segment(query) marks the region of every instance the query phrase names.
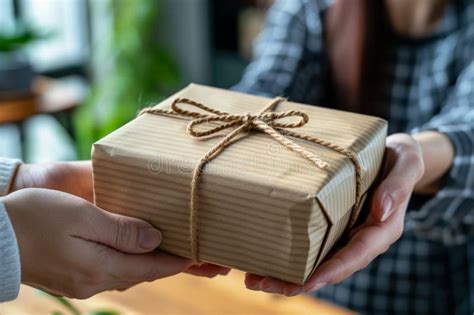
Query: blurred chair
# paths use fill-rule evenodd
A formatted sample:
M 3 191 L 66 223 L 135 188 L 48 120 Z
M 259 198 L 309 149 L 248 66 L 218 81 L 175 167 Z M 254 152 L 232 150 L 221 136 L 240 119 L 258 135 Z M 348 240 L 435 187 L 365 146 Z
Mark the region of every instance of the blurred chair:
M 21 95 L 0 99 L 0 156 L 22 159 L 26 162 L 42 162 L 58 160 L 72 160 L 76 158 L 74 142 L 75 138 L 72 120 L 72 113 L 83 101 L 86 91 L 83 84 L 76 80 L 57 80 L 43 77 L 39 77 L 34 83 L 31 95 Z

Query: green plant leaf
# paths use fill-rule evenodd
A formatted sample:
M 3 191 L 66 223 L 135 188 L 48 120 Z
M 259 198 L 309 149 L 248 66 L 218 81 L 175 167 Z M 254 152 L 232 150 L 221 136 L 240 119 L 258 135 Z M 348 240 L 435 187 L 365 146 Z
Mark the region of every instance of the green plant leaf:
M 13 31 L 9 32 L 0 32 L 0 51 L 7 52 L 18 50 L 36 41 L 50 37 L 52 33 L 41 32 L 39 31 L 31 25 L 21 21 L 20 21 L 14 26 Z
M 43 294 L 43 295 L 54 300 L 55 301 L 59 304 L 66 308 L 72 315 L 81 315 L 81 311 L 75 306 L 74 306 L 72 302 L 70 302 L 67 298 L 56 296 L 50 295 L 49 293 L 42 291 L 39 292 Z
M 99 64 L 108 64 L 101 70 L 101 80 L 94 81 L 88 98 L 75 114 L 74 120 L 76 129 L 78 154 L 81 159 L 90 159 L 91 146 L 94 142 L 126 123 L 135 117 L 140 109 L 161 100 L 176 88 L 180 78 L 179 70 L 171 55 L 167 53 L 165 48 L 160 46 L 156 37 L 156 29 L 158 20 L 159 0 L 109 0 L 114 19 L 110 38 L 104 38 L 95 49 L 105 56 Z

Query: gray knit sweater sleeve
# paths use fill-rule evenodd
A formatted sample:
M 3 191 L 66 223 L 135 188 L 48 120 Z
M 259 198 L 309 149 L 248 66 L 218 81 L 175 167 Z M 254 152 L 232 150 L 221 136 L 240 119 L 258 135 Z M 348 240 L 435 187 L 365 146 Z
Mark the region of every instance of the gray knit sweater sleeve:
M 14 230 L 7 213 L 0 199 L 0 302 L 8 301 L 16 298 L 19 291 L 21 279 L 21 273 L 19 251 Z M 17 167 L 20 163 L 19 161 L 0 158 L 0 196 L 6 195 L 9 190 L 14 173 Z

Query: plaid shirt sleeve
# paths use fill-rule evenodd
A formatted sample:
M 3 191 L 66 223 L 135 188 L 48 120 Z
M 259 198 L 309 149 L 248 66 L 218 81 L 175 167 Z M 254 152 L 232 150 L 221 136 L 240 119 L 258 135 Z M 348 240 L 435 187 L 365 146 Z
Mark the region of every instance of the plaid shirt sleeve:
M 324 1 L 296 0 L 289 1 L 285 0 L 277 0 L 268 13 L 263 31 L 259 36 L 254 46 L 254 58 L 246 70 L 241 81 L 233 89 L 247 93 L 271 97 L 280 96 L 288 96 L 292 101 L 307 102 L 314 101 L 323 91 L 318 77 L 321 77 L 325 66 L 323 55 L 323 43 L 321 19 L 320 14 L 324 6 Z
M 455 150 L 455 155 L 452 167 L 446 177 L 446 182 L 442 189 L 418 211 L 409 212 L 408 215 L 414 225 L 414 232 L 427 238 L 449 244 L 457 244 L 465 242 L 468 237 L 474 236 L 474 61 L 462 71 L 441 113 L 433 117 L 427 124 L 412 131 L 417 132 L 424 130 L 436 130 L 445 134 L 450 138 Z
M 324 46 L 322 17 L 326 9 L 331 5 L 331 1 L 323 0 L 277 0 L 268 13 L 265 26 L 254 47 L 254 59 L 247 68 L 241 82 L 232 89 L 247 93 L 273 97 L 281 95 L 289 97 L 293 101 L 311 104 L 320 104 L 324 101 L 328 67 Z M 425 129 L 438 130 L 449 136 L 455 148 L 456 156 L 452 167 L 446 178 L 446 183 L 441 191 L 421 208 L 407 213 L 406 230 L 410 230 L 425 238 L 442 242 L 446 244 L 455 244 L 464 243 L 469 236 L 474 235 L 474 191 L 473 122 L 474 92 L 471 88 L 474 84 L 474 63 L 470 65 L 474 51 L 472 45 L 462 44 L 464 50 L 463 57 L 458 59 L 460 67 L 465 67 L 457 77 L 457 82 L 454 87 L 449 87 L 451 95 L 443 104 L 443 109 L 440 114 L 431 118 L 429 122 L 411 132 L 418 132 Z M 417 107 L 415 114 L 405 108 L 409 105 L 403 104 L 401 114 L 390 117 L 390 124 L 397 127 L 395 132 L 406 132 L 412 129 L 400 124 L 411 119 L 421 125 L 417 118 L 423 109 Z M 464 42 L 474 42 L 474 24 L 470 24 Z M 413 64 L 402 63 L 401 66 L 412 68 L 419 66 L 424 61 L 416 59 Z M 415 99 L 405 103 L 418 104 L 419 99 Z M 393 99 L 389 99 L 391 106 L 395 106 Z

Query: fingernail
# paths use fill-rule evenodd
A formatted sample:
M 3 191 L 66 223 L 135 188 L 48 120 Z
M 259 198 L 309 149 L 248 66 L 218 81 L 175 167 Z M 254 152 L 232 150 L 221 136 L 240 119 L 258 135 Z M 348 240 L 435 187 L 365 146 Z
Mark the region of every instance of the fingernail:
M 327 283 L 321 282 L 323 283 L 318 283 L 313 287 L 312 291 L 316 291 L 321 289 L 327 285 Z
M 390 215 L 392 211 L 392 206 L 393 202 L 391 197 L 388 195 L 383 196 L 382 205 L 383 212 L 381 220 L 383 222 L 387 220 Z
M 141 228 L 139 231 L 139 243 L 140 247 L 147 250 L 151 250 L 157 248 L 160 244 L 162 239 L 162 235 L 160 231 L 154 228 L 150 227 L 144 227 L 146 228 Z
M 261 286 L 261 290 L 264 291 L 271 291 L 273 288 L 273 286 L 268 284 L 264 284 Z
M 269 287 L 265 288 L 263 288 L 260 290 L 266 293 L 275 294 L 282 294 L 282 291 L 279 289 L 275 287 Z

